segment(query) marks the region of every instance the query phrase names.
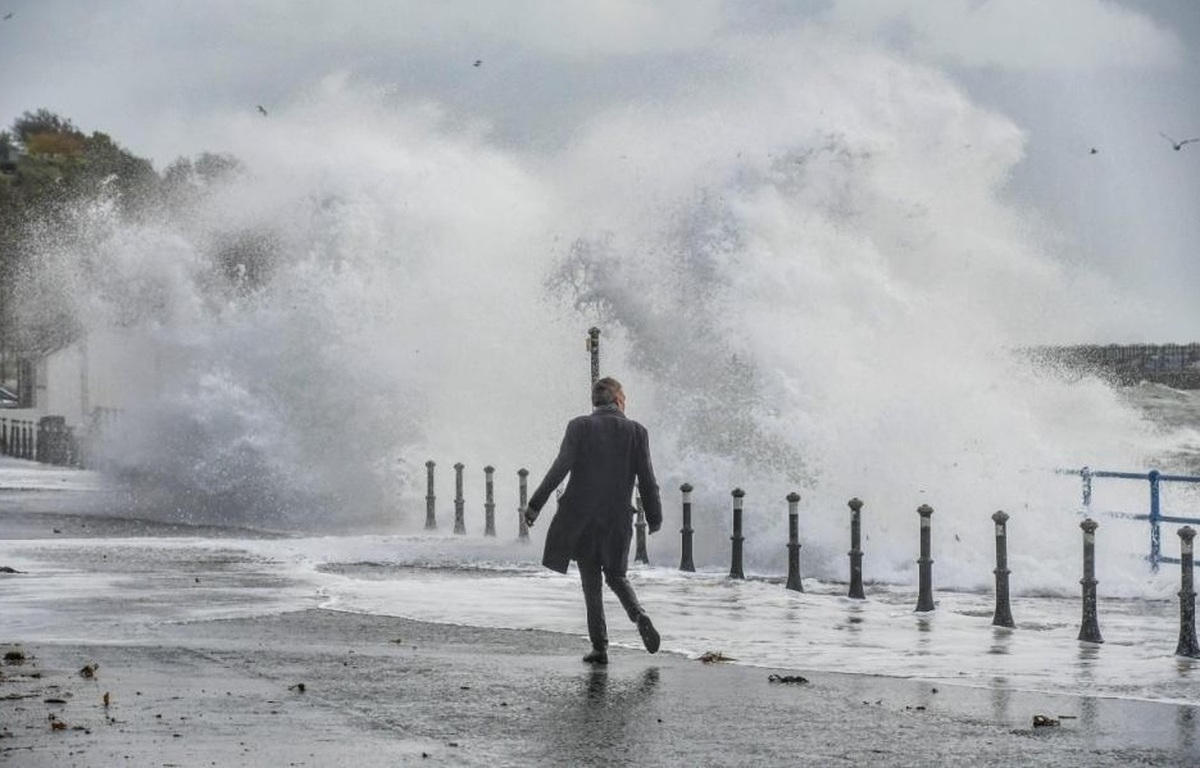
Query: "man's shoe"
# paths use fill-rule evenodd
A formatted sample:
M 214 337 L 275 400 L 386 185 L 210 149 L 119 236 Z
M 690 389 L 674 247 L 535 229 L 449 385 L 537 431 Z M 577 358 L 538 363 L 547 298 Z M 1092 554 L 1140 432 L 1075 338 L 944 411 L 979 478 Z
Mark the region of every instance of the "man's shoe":
M 606 665 L 608 662 L 607 654 L 605 650 L 597 650 L 595 649 L 584 656 L 582 660 L 586 663 L 601 665 Z
M 653 625 L 649 616 L 643 613 L 637 618 L 637 628 L 647 651 L 652 654 L 656 653 L 659 649 L 661 639 L 659 634 Z

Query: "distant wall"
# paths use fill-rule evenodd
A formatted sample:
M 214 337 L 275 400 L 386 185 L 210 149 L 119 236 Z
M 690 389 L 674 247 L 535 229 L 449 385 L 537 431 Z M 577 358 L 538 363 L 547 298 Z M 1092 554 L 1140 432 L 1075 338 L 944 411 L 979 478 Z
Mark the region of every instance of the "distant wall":
M 1200 343 L 1185 344 L 1139 345 L 1084 345 L 1057 347 L 1038 347 L 1027 350 L 1032 357 L 1047 363 L 1097 373 L 1124 385 L 1130 385 L 1145 381 L 1164 384 L 1179 389 L 1200 389 Z

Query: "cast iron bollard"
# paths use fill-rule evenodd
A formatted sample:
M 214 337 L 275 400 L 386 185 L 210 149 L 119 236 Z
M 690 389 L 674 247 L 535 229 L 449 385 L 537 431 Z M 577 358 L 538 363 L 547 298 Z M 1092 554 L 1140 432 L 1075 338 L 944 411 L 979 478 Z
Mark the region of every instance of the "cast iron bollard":
M 800 573 L 799 552 L 801 548 L 798 533 L 798 503 L 801 497 L 797 492 L 790 492 L 786 498 L 788 503 L 789 529 L 788 558 L 788 575 L 786 585 L 786 589 L 803 592 L 803 588 Z
M 1089 518 L 1081 522 L 1080 526 L 1084 533 L 1083 542 L 1083 554 L 1084 576 L 1081 580 L 1083 609 L 1082 622 L 1078 640 L 1096 643 L 1103 643 L 1098 625 L 1097 614 L 1097 595 L 1095 573 L 1095 531 L 1099 524 Z
M 851 548 L 849 552 L 850 564 L 850 582 L 848 595 L 850 598 L 865 599 L 863 587 L 862 572 L 862 561 L 863 553 L 861 549 L 861 510 L 863 506 L 863 502 L 857 498 L 853 498 L 847 503 L 851 510 Z
M 742 534 L 743 524 L 743 500 L 745 493 L 742 489 L 736 488 L 732 491 L 733 501 L 733 525 L 731 567 L 730 578 L 744 579 L 743 562 L 743 546 L 744 538 Z
M 996 584 L 996 603 L 992 625 L 1011 628 L 1015 626 L 1011 613 L 1009 594 L 1009 578 L 1010 571 L 1007 566 L 1006 533 L 1006 523 L 1009 517 L 1004 511 L 997 511 L 992 516 L 995 526 L 996 548 L 996 567 L 994 571 Z
M 454 533 L 461 535 L 466 533 L 464 515 L 463 480 L 463 475 L 464 465 L 460 462 L 454 465 L 456 476 L 456 496 L 454 501 L 455 509 L 455 514 Z
M 522 542 L 528 542 L 529 538 L 528 526 L 525 520 L 524 512 L 527 505 L 527 480 L 529 473 L 528 469 L 523 468 L 518 469 L 519 483 L 519 499 L 518 516 L 519 520 L 518 527 L 518 539 Z
M 635 562 L 649 564 L 646 543 L 646 531 L 647 525 L 642 500 L 639 495 L 636 500 L 636 521 L 635 525 L 636 539 Z
M 434 486 L 435 488 L 434 474 L 435 462 L 431 460 L 426 462 L 427 472 L 426 518 L 425 525 L 425 530 L 432 530 L 436 529 L 435 505 L 435 499 Z
M 1178 594 L 1180 598 L 1180 632 L 1176 652 L 1177 656 L 1200 657 L 1200 645 L 1198 645 L 1195 624 L 1195 596 L 1193 574 L 1194 565 L 1193 542 L 1195 531 L 1189 526 L 1183 526 L 1178 532 L 1181 542 L 1181 588 Z
M 933 510 L 928 504 L 922 504 L 917 511 L 920 517 L 920 556 L 918 560 L 919 570 L 919 592 L 916 612 L 934 611 L 935 606 L 932 594 L 932 565 L 933 561 L 931 557 L 931 518 Z
M 695 571 L 693 560 L 693 532 L 691 516 L 692 508 L 691 495 L 693 488 L 689 483 L 683 483 L 680 488 L 682 495 L 682 503 L 683 525 L 681 529 L 682 539 L 682 553 L 679 567 L 681 571 L 691 572 Z
M 593 385 L 599 378 L 599 359 L 600 345 L 599 341 L 600 333 L 600 329 L 596 327 L 591 327 L 588 332 L 587 348 L 590 354 L 591 368 L 591 381 Z
M 484 468 L 485 474 L 485 536 L 496 537 L 495 524 L 494 483 L 493 474 L 495 470 L 493 466 L 489 465 Z

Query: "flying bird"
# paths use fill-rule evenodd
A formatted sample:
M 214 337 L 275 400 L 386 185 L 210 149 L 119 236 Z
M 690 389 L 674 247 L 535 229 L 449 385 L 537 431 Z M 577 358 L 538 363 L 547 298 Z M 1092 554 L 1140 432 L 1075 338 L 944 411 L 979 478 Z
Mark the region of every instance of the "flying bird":
M 1098 149 L 1094 147 L 1092 147 L 1088 153 L 1094 155 L 1099 153 Z
M 261 105 L 257 105 L 257 109 L 263 116 L 267 116 L 268 115 L 268 111 Z
M 483 62 L 481 62 L 483 61 L 478 59 L 474 61 L 473 66 L 477 68 L 481 66 Z
M 1180 151 L 1185 144 L 1196 142 L 1200 142 L 1200 137 L 1189 138 L 1181 141 L 1178 141 L 1169 136 L 1164 133 L 1160 132 L 1161 136 L 1169 141 L 1175 151 Z
M 5 21 L 9 20 L 13 18 L 14 14 L 13 12 L 9 12 L 3 18 Z

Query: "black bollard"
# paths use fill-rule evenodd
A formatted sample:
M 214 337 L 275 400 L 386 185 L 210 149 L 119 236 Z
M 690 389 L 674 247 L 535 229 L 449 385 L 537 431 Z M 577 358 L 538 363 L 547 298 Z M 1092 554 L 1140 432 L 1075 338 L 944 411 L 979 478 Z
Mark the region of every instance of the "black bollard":
M 804 591 L 800 574 L 799 554 L 801 547 L 798 534 L 798 503 L 802 497 L 797 493 L 792 491 L 786 498 L 788 505 L 789 527 L 788 560 L 788 575 L 786 585 L 786 589 L 802 592 Z
M 454 502 L 455 508 L 455 514 L 454 533 L 461 535 L 466 534 L 464 515 L 464 510 L 465 502 L 463 496 L 463 475 L 464 465 L 460 462 L 454 465 L 456 476 L 455 489 L 456 494 Z
M 996 602 L 992 625 L 1011 628 L 1015 626 L 1011 613 L 1009 590 L 1009 577 L 1010 571 L 1007 566 L 1006 531 L 1006 523 L 1009 517 L 1004 511 L 997 511 L 992 516 L 995 526 L 996 548 L 996 566 L 994 570 L 996 586 Z
M 733 501 L 733 525 L 731 567 L 730 578 L 744 579 L 743 562 L 743 546 L 744 538 L 742 534 L 743 526 L 743 501 L 745 493 L 742 489 L 736 488 L 732 491 Z
M 1178 532 L 1181 542 L 1181 588 L 1178 594 L 1180 599 L 1180 630 L 1176 656 L 1200 657 L 1200 645 L 1198 645 L 1195 624 L 1195 596 L 1193 574 L 1194 566 L 1193 543 L 1196 531 L 1189 526 L 1183 526 Z
M 426 518 L 425 525 L 425 530 L 433 530 L 437 528 L 435 513 L 434 472 L 435 462 L 430 460 L 426 462 L 427 472 Z
M 635 525 L 636 539 L 635 562 L 649 564 L 648 555 L 646 545 L 646 531 L 647 525 L 642 501 L 639 495 L 636 500 L 636 521 Z
M 1084 576 L 1081 580 L 1083 609 L 1082 622 L 1078 640 L 1087 642 L 1098 643 L 1103 642 L 1098 625 L 1097 614 L 1097 595 L 1095 573 L 1095 531 L 1099 524 L 1089 518 L 1083 521 L 1080 526 L 1084 533 L 1083 555 L 1084 567 Z
M 484 536 L 496 537 L 495 524 L 494 483 L 493 479 L 494 467 L 489 465 L 484 468 L 486 480 L 485 481 L 485 531 Z
M 519 520 L 518 527 L 519 532 L 518 539 L 522 542 L 528 542 L 529 538 L 528 526 L 525 520 L 524 512 L 527 505 L 527 480 L 529 473 L 528 469 L 522 468 L 518 470 L 519 482 L 519 499 L 518 516 Z
M 862 561 L 863 553 L 861 549 L 861 510 L 863 506 L 863 502 L 857 498 L 853 498 L 847 503 L 851 510 L 851 548 L 849 552 L 850 564 L 850 582 L 848 595 L 850 598 L 865 599 L 862 576 Z
M 917 511 L 920 517 L 920 556 L 918 560 L 919 570 L 919 592 L 916 612 L 924 612 L 933 611 L 935 607 L 932 592 L 932 565 L 933 561 L 931 557 L 931 518 L 933 510 L 928 504 L 922 504 Z
M 682 495 L 682 505 L 683 525 L 681 529 L 682 539 L 682 551 L 680 565 L 680 571 L 695 572 L 693 560 L 693 532 L 691 515 L 692 509 L 691 495 L 693 488 L 689 483 L 683 483 L 680 488 Z
M 588 332 L 587 348 L 590 354 L 591 370 L 591 381 L 593 385 L 599 378 L 600 329 L 596 327 L 591 327 Z

